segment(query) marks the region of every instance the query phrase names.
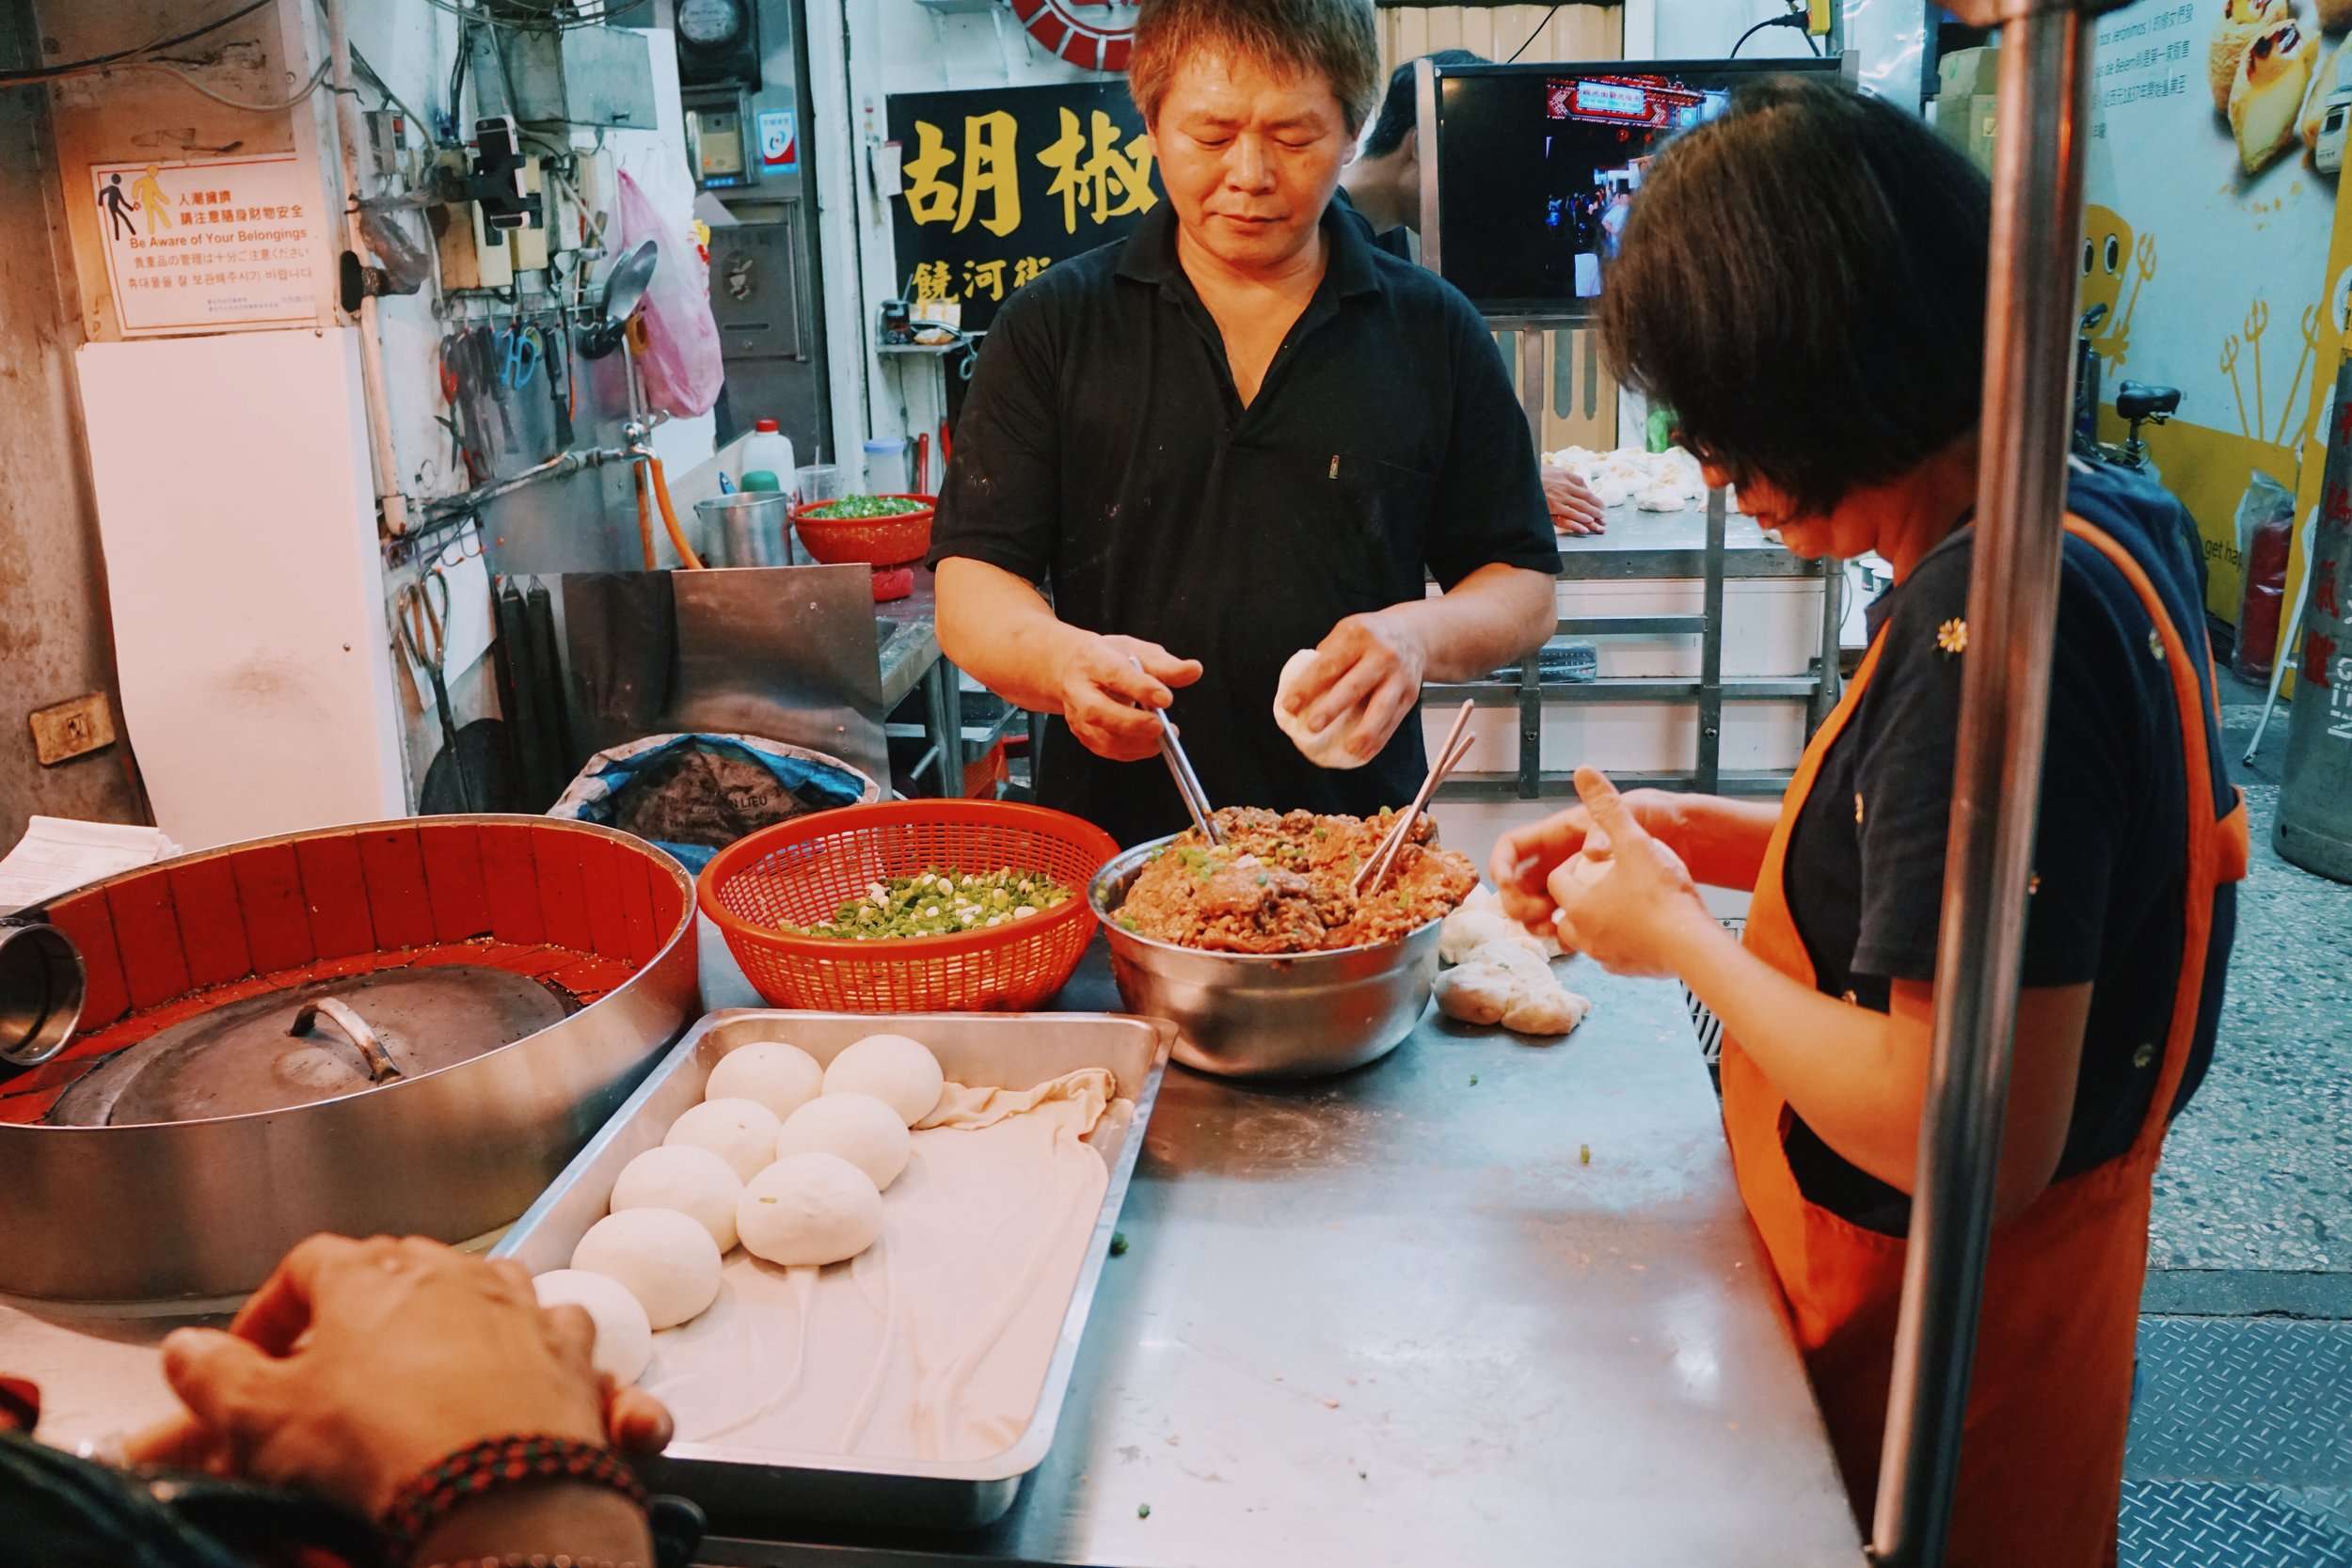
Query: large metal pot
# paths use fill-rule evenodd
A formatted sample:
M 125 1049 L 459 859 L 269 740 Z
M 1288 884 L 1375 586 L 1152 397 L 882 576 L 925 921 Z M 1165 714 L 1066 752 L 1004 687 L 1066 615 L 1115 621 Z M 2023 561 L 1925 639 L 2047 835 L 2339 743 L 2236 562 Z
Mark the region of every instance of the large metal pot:
M 1130 1011 L 1172 1021 L 1181 1032 L 1172 1054 L 1184 1065 L 1207 1073 L 1234 1077 L 1317 1077 L 1343 1072 L 1384 1057 L 1412 1033 L 1429 1003 L 1438 965 L 1439 921 L 1430 921 L 1399 942 L 1288 956 L 1237 955 L 1178 946 L 1122 929 L 1114 918 L 1136 877 L 1174 835 L 1128 849 L 1108 863 L 1089 885 L 1089 896 L 1109 943 L 1115 985 Z
M 401 959 L 439 947 L 471 952 L 501 941 L 551 953 L 626 954 L 626 977 L 555 1023 L 450 1067 L 328 1100 L 246 1115 L 97 1126 L 0 1123 L 0 1293 L 58 1301 L 119 1302 L 230 1296 L 255 1287 L 295 1241 L 320 1230 L 470 1239 L 513 1221 L 552 1180 L 699 1010 L 691 884 L 672 858 L 613 830 L 535 817 L 443 816 L 253 841 L 125 874 L 64 896 L 50 907 L 61 928 L 99 933 L 119 991 L 118 928 L 126 953 L 139 911 L 162 910 L 163 931 L 219 935 L 206 900 L 258 889 L 246 872 L 275 855 L 308 874 L 300 891 L 315 922 L 334 912 L 327 865 L 365 866 L 380 904 L 373 952 Z M 98 1035 L 162 1017 L 195 1017 L 214 996 L 276 985 L 275 973 L 148 1004 L 137 995 L 85 1021 Z M 459 835 L 479 831 L 483 845 L 520 846 L 521 861 L 469 872 L 453 885 L 485 914 L 480 931 L 434 878 Z M 536 921 L 542 895 L 574 909 L 590 941 L 498 928 L 512 917 Z M 626 867 L 638 875 L 627 923 L 591 887 Z M 424 880 L 397 886 L 395 851 L 406 834 L 424 846 Z M 387 937 L 399 909 L 423 910 L 431 926 L 419 940 Z M 552 873 L 516 915 L 516 889 Z M 75 1065 L 72 1054 L 35 1072 L 55 1073 Z M 356 947 L 347 966 L 377 961 Z

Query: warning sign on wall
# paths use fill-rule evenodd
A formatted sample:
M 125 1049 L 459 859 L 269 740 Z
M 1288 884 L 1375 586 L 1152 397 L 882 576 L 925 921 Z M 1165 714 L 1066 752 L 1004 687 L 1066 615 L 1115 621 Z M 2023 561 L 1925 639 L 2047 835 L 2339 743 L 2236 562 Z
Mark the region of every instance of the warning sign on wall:
M 93 165 L 93 198 L 120 330 L 125 337 L 314 321 L 317 291 L 312 226 L 319 195 L 294 153 L 191 161 Z

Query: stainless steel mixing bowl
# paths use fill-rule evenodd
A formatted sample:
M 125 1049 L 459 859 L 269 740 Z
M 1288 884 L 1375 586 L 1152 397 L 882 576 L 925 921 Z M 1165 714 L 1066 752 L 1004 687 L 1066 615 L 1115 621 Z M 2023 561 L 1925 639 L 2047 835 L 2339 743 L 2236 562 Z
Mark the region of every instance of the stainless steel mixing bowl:
M 1432 920 L 1397 943 L 1284 956 L 1238 955 L 1183 947 L 1126 931 L 1114 919 L 1134 880 L 1170 836 L 1126 850 L 1107 863 L 1089 885 L 1089 896 L 1109 943 L 1115 983 L 1129 1011 L 1171 1021 L 1181 1031 L 1172 1053 L 1182 1064 L 1211 1074 L 1234 1077 L 1317 1077 L 1343 1072 L 1384 1057 L 1411 1033 L 1429 1003 L 1438 964 L 1439 921 Z

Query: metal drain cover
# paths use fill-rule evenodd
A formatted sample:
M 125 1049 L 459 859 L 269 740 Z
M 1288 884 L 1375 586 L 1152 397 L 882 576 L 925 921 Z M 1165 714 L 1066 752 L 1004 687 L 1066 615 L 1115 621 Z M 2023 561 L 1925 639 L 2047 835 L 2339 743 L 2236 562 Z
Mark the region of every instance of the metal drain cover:
M 368 1055 L 335 1022 L 333 1008 L 295 1032 L 298 1018 L 330 997 L 362 1019 L 398 1077 L 383 1076 L 383 1084 L 419 1076 L 481 1055 L 558 1022 L 568 1009 L 560 994 L 528 976 L 484 965 L 448 965 L 317 981 L 230 1004 L 153 1035 L 93 1069 L 62 1096 L 46 1119 L 56 1126 L 102 1126 L 178 1122 L 278 1110 L 341 1097 L 378 1085 Z

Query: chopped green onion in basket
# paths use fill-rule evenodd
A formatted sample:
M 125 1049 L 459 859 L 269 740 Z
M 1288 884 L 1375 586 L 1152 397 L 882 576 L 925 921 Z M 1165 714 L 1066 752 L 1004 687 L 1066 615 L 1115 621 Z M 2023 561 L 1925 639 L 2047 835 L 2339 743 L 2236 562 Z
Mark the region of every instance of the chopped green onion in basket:
M 910 515 L 924 510 L 923 505 L 900 498 L 859 494 L 849 496 L 806 512 L 803 516 L 822 520 L 846 519 L 867 519 Z
M 933 868 L 913 877 L 899 877 L 870 884 L 865 896 L 840 904 L 832 922 L 807 927 L 783 927 L 787 933 L 830 940 L 891 940 L 979 931 L 1025 919 L 1069 901 L 1072 892 L 1041 874 L 1002 868 L 993 872 L 966 873 Z

